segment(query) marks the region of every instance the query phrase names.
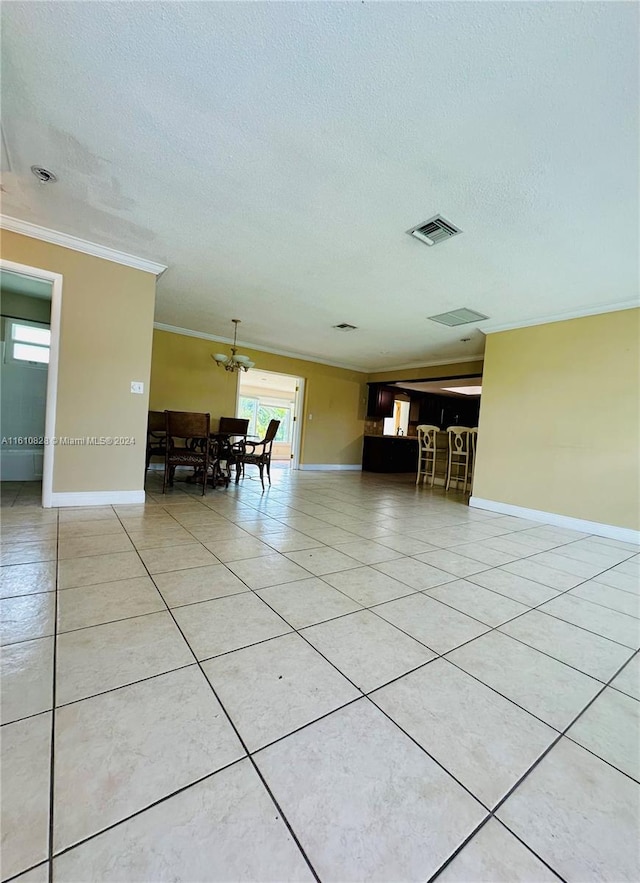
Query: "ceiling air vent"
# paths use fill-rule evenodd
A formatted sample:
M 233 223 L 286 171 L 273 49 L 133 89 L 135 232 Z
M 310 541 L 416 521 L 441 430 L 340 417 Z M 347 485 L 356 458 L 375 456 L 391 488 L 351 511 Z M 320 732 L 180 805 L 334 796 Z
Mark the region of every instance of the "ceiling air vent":
M 489 317 L 467 308 L 460 308 L 458 309 L 428 317 L 432 321 L 448 326 L 455 326 L 468 324 L 488 319 Z
M 357 326 L 354 326 L 348 323 L 341 323 L 332 327 L 341 331 L 348 331 L 357 330 Z
M 441 216 L 438 215 L 425 222 L 414 227 L 407 231 L 408 234 L 418 239 L 429 246 L 433 246 L 453 237 L 462 231 L 446 220 Z

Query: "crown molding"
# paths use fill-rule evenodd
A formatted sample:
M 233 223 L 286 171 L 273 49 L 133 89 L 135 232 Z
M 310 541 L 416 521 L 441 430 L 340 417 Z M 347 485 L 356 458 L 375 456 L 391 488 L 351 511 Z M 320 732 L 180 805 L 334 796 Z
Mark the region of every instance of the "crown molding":
M 314 356 L 307 355 L 297 352 L 270 348 L 247 342 L 238 341 L 237 346 L 244 346 L 256 351 L 296 359 L 343 369 L 359 373 L 368 374 L 368 369 L 358 367 L 348 364 L 331 361 Z M 154 328 L 158 330 L 227 344 L 232 345 L 233 339 L 158 322 L 154 322 Z
M 452 357 L 430 361 L 420 361 L 369 370 L 369 374 L 385 373 L 390 371 L 407 370 L 416 368 L 437 367 L 437 366 L 480 361 L 484 361 L 484 353 L 461 357 Z
M 25 221 L 4 215 L 0 215 L 0 227 L 3 229 L 96 257 L 146 272 L 150 273 L 158 277 L 167 269 L 166 265 L 155 262 L 105 246 L 75 237 L 69 234 L 53 230 Z
M 511 330 L 563 321 L 614 312 L 640 308 L 640 300 L 629 300 L 611 304 L 607 304 L 584 308 L 564 313 L 548 315 L 542 317 L 502 324 L 492 324 L 477 328 L 485 335 Z

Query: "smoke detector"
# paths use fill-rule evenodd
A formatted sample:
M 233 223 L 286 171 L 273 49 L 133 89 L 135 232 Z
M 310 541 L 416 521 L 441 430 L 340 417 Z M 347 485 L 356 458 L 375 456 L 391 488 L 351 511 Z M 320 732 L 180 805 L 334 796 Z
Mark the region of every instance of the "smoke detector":
M 49 183 L 54 183 L 58 180 L 56 175 L 52 172 L 42 167 L 36 165 L 32 165 L 31 168 L 32 173 L 37 177 L 40 182 L 44 184 Z
M 461 230 L 445 219 L 441 215 L 436 215 L 428 220 L 412 228 L 405 232 L 429 246 L 433 246 L 445 241 L 462 232 Z
M 432 321 L 451 327 L 461 325 L 468 324 L 488 319 L 489 317 L 467 308 L 460 308 L 458 309 L 428 317 Z
M 348 323 L 341 323 L 334 326 L 332 328 L 342 331 L 348 331 L 357 330 L 357 326 L 354 326 Z

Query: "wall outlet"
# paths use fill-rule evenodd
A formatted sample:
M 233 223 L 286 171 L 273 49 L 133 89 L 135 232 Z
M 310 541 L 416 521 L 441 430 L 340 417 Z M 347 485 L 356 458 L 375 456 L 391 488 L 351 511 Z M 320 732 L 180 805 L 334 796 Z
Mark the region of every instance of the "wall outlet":
M 131 394 L 144 394 L 144 382 L 131 381 Z

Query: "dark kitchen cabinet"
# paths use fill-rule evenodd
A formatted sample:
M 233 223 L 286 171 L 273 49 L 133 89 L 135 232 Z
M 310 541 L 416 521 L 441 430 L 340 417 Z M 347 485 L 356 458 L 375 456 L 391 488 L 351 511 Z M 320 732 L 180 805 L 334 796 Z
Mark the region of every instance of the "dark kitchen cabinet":
M 395 397 L 398 390 L 393 390 L 379 384 L 369 384 L 368 406 L 367 411 L 367 418 L 372 419 L 379 419 L 393 416 Z
M 418 452 L 417 439 L 405 437 L 385 436 L 365 436 L 364 441 L 362 467 L 364 471 L 379 472 L 416 472 Z

